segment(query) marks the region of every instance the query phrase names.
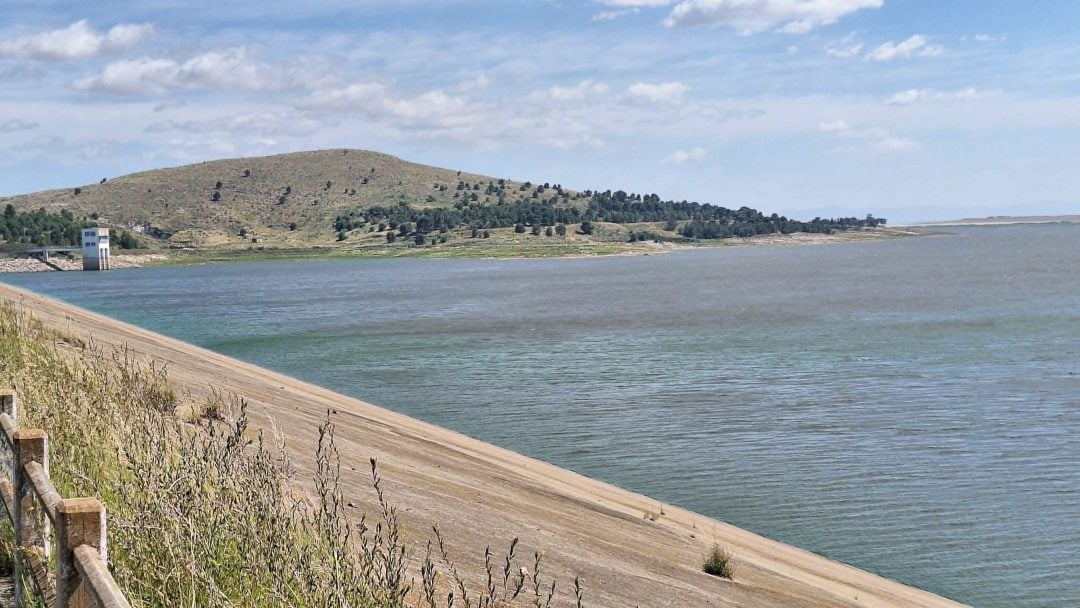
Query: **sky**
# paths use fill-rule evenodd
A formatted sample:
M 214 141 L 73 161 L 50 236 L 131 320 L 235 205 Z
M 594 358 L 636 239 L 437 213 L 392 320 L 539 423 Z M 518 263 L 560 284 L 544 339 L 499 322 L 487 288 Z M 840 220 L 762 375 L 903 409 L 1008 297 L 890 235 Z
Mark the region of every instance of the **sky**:
M 1073 0 L 711 0 L 351 0 L 231 2 L 0 0 L 0 196 L 77 186 L 138 171 L 218 159 L 330 148 L 357 148 L 389 153 L 406 160 L 497 177 L 555 183 L 571 189 L 617 190 L 780 213 L 799 219 L 873 214 L 900 223 L 987 216 L 1080 213 L 1080 3 Z

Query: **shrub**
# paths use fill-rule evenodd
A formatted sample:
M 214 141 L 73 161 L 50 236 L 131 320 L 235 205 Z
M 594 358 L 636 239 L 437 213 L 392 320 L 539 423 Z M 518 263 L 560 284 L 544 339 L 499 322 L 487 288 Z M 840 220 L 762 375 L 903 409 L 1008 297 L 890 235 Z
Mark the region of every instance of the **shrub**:
M 732 557 L 729 551 L 722 547 L 718 543 L 714 543 L 710 551 L 706 557 L 702 566 L 704 572 L 711 575 L 727 579 L 732 579 L 734 574 L 734 566 L 732 562 Z

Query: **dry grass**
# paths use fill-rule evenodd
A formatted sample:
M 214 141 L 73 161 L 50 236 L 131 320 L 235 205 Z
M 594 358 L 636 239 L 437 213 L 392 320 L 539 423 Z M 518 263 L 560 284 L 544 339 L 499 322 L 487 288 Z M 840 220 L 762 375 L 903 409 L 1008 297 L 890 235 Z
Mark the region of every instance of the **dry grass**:
M 702 568 L 705 573 L 715 576 L 727 579 L 733 579 L 734 575 L 734 566 L 730 552 L 718 543 L 714 543 L 703 563 Z
M 397 513 L 384 493 L 376 461 L 371 460 L 371 476 L 377 504 L 363 505 L 376 516 L 358 521 L 346 518 L 333 423 L 321 425 L 311 492 L 302 491 L 281 441 L 248 430 L 245 403 L 212 396 L 202 404 L 180 404 L 161 368 L 141 366 L 127 351 L 105 353 L 93 345 L 69 340 L 0 303 L 0 383 L 19 390 L 22 426 L 44 428 L 50 435 L 52 477 L 64 496 L 93 495 L 103 500 L 109 512 L 110 567 L 134 606 L 230 606 L 489 608 L 519 605 L 548 607 L 556 596 L 556 584 L 543 575 L 540 553 L 519 566 L 515 540 L 499 560 L 489 549 L 485 554 L 486 585 L 474 586 L 457 570 L 437 529 L 426 546 L 408 546 L 399 533 Z M 582 606 L 581 588 L 575 579 L 570 602 Z M 77 349 L 78 357 L 65 356 L 59 349 Z
M 261 247 L 306 247 L 335 245 L 334 219 L 338 214 L 360 207 L 397 204 L 403 200 L 414 206 L 452 206 L 458 181 L 487 184 L 497 178 L 410 163 L 389 155 L 369 151 L 336 149 L 251 158 L 221 160 L 109 178 L 105 183 L 81 185 L 77 196 L 74 187 L 11 197 L 0 197 L 0 207 L 10 202 L 20 209 L 68 209 L 79 217 L 99 213 L 102 219 L 116 225 L 151 225 L 174 234 L 169 244 L 175 246 L 245 248 L 252 246 L 252 238 L 262 239 Z M 509 190 L 517 192 L 518 182 L 507 182 Z M 483 196 L 481 202 L 495 203 L 494 198 Z

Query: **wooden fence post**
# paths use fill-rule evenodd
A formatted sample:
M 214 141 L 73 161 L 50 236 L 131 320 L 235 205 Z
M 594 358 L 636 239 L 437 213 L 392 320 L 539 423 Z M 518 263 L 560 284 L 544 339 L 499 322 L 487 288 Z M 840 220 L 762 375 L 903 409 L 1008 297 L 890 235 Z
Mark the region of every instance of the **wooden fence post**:
M 82 545 L 87 545 L 96 549 L 102 561 L 106 561 L 106 517 L 104 505 L 94 498 L 74 498 L 61 501 L 57 510 L 57 564 L 55 608 L 92 608 L 96 605 L 90 596 L 87 586 L 83 584 L 75 563 L 74 550 Z
M 0 413 L 5 413 L 10 417 L 15 429 L 18 429 L 18 402 L 16 390 L 4 388 L 0 390 Z M 15 459 L 14 450 L 10 453 L 3 449 L 3 464 L 14 485 L 14 465 Z
M 42 551 L 42 559 L 47 559 L 45 524 L 42 510 L 39 506 L 32 482 L 25 470 L 25 464 L 34 461 L 40 463 L 47 473 L 48 469 L 48 454 L 47 435 L 44 430 L 32 429 L 20 429 L 14 435 L 13 483 L 15 512 L 13 526 L 16 544 L 15 550 L 21 554 L 14 560 L 15 568 L 15 592 L 17 604 L 21 607 L 23 600 L 23 585 L 24 575 L 33 573 L 23 570 L 27 563 L 25 553 L 37 548 Z
M 6 413 L 11 417 L 13 421 L 17 422 L 17 394 L 15 390 L 11 389 L 0 389 L 0 413 Z

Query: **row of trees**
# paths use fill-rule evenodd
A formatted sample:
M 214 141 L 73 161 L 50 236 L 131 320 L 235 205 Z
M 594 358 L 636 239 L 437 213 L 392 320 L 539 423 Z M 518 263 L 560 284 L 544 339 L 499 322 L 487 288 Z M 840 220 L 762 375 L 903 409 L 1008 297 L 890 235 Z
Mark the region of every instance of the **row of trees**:
M 0 220 L 0 236 L 6 243 L 23 243 L 38 246 L 78 246 L 81 242 L 81 230 L 85 227 L 93 227 L 97 225 L 85 218 L 77 219 L 68 211 L 64 210 L 59 213 L 51 213 L 41 209 L 29 212 L 17 212 L 12 205 L 8 203 Z
M 408 225 L 409 231 L 421 234 L 462 228 L 486 229 L 522 226 L 556 226 L 562 224 L 578 224 L 589 225 L 593 222 L 607 222 L 621 224 L 652 222 L 665 222 L 665 231 L 676 232 L 686 239 L 713 239 L 776 233 L 831 233 L 838 230 L 873 228 L 885 225 L 886 220 L 868 215 L 864 218 L 816 218 L 806 223 L 775 214 L 767 216 L 756 210 L 745 206 L 736 210 L 714 205 L 683 201 L 661 201 L 657 195 L 629 195 L 623 191 L 589 192 L 587 204 L 583 206 L 551 199 L 521 199 L 514 201 L 500 200 L 497 204 L 459 203 L 452 208 L 417 208 L 404 202 L 391 206 L 376 206 L 351 211 L 335 218 L 334 227 L 338 232 L 344 232 L 372 224 L 381 224 L 393 227 Z
M 43 247 L 62 246 L 80 246 L 82 228 L 97 227 L 97 223 L 87 218 L 75 218 L 69 210 L 62 210 L 58 213 L 51 213 L 42 208 L 32 211 L 16 211 L 13 205 L 8 204 L 0 218 L 0 239 L 7 243 L 19 243 Z M 125 230 L 113 238 L 113 246 L 122 249 L 132 249 L 141 247 L 138 239 Z

